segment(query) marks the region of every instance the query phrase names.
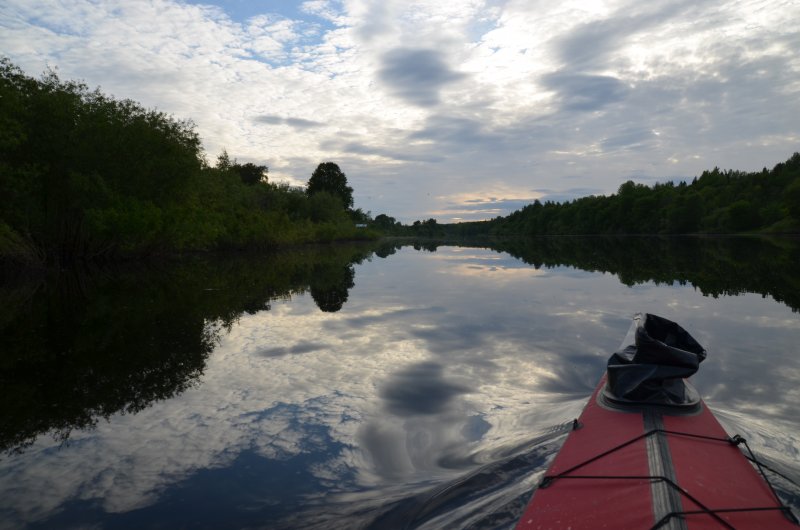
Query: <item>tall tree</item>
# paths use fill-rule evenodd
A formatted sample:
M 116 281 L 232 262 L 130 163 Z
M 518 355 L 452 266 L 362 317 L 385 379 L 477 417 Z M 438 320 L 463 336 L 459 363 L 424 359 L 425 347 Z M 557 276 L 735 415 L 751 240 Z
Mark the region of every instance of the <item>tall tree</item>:
M 318 165 L 308 182 L 306 193 L 311 196 L 319 192 L 327 192 L 341 199 L 344 206 L 348 209 L 352 208 L 353 204 L 353 188 L 347 185 L 346 175 L 341 170 L 337 164 L 332 162 L 325 162 Z
M 260 182 L 267 182 L 268 180 L 267 173 L 268 175 L 268 170 L 267 166 L 250 163 L 240 164 L 235 162 L 231 167 L 239 176 L 244 184 L 250 185 L 254 185 Z

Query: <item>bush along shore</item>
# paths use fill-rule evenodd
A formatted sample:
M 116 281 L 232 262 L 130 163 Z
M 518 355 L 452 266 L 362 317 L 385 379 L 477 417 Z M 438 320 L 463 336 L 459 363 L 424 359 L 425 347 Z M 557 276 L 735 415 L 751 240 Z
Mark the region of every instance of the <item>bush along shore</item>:
M 134 101 L 115 99 L 77 82 L 63 81 L 51 71 L 39 79 L 29 77 L 5 58 L 0 63 L 0 262 L 28 267 L 63 266 L 78 262 L 116 260 L 190 252 L 242 249 L 267 249 L 307 243 L 378 238 L 378 233 L 364 226 L 370 215 L 353 208 L 352 190 L 336 163 L 321 163 L 305 188 L 269 182 L 267 167 L 250 163 L 240 164 L 223 151 L 213 167 L 206 161 L 194 124 L 143 107 Z

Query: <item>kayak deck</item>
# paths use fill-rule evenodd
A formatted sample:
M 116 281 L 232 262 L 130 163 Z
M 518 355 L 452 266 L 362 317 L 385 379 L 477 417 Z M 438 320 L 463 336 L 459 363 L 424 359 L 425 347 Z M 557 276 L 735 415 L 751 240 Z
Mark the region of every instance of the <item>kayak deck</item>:
M 725 528 L 748 529 L 766 529 L 799 528 L 783 512 L 771 488 L 730 439 L 708 408 L 701 402 L 696 413 L 673 415 L 658 406 L 629 411 L 615 410 L 603 403 L 601 392 L 605 385 L 604 376 L 578 420 L 579 427 L 571 432 L 518 523 L 517 529 L 552 529 L 653 528 L 699 530 Z

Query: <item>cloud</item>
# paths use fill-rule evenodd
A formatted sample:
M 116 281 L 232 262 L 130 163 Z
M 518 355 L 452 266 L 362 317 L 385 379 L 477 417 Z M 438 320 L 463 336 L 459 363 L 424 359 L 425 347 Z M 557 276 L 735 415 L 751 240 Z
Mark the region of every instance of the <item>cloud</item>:
M 573 71 L 599 71 L 609 66 L 622 51 L 626 44 L 641 34 L 646 34 L 677 19 L 681 22 L 702 12 L 702 5 L 709 1 L 681 0 L 654 7 L 652 4 L 629 3 L 619 6 L 617 10 L 607 14 L 603 17 L 580 24 L 554 39 L 555 52 L 566 69 Z
M 464 74 L 453 71 L 449 66 L 444 55 L 437 50 L 426 49 L 397 48 L 388 52 L 381 57 L 381 66 L 378 72 L 378 77 L 392 94 L 401 99 L 418 106 L 429 107 L 439 104 L 440 100 L 439 93 L 442 88 L 464 78 Z
M 439 210 L 435 211 L 434 214 L 438 221 L 442 223 L 457 221 L 478 221 L 493 218 L 499 216 L 505 216 L 530 204 L 537 199 L 533 195 L 525 199 L 507 199 L 497 198 L 477 199 L 461 203 L 448 204 Z
M 628 87 L 620 80 L 611 76 L 576 74 L 565 72 L 557 72 L 543 77 L 542 81 L 545 87 L 555 91 L 563 109 L 570 111 L 593 111 L 598 110 L 610 104 L 618 102 L 624 99 L 628 92 Z
M 630 31 L 633 26 L 631 18 L 612 18 L 586 23 L 571 31 L 563 37 L 557 38 L 555 46 L 558 57 L 569 70 L 598 70 L 605 67 L 610 54 L 618 49 L 630 35 Z
M 581 197 L 585 197 L 593 195 L 604 195 L 604 190 L 596 188 L 587 188 L 579 187 L 577 188 L 569 188 L 562 190 L 541 189 L 536 191 L 542 195 L 539 200 L 543 203 L 547 201 L 558 202 L 564 202 L 573 200 Z
M 434 212 L 439 222 L 450 222 L 454 219 L 461 221 L 483 220 L 509 214 L 540 198 L 541 194 L 525 187 L 517 187 L 498 183 L 487 189 L 477 189 L 459 193 L 449 193 L 438 198 L 443 202 L 442 208 Z
M 300 130 L 310 129 L 324 126 L 324 124 L 317 121 L 299 118 L 283 117 L 272 115 L 260 115 L 253 118 L 253 121 L 257 123 L 261 123 L 273 125 L 287 125 L 293 128 Z
M 369 3 L 363 7 L 364 12 L 361 17 L 362 23 L 356 26 L 355 32 L 359 39 L 366 43 L 370 43 L 379 40 L 395 31 L 395 24 L 391 23 L 396 20 L 392 2 L 387 1 Z
M 644 128 L 635 127 L 633 128 L 626 128 L 618 133 L 603 139 L 601 143 L 601 148 L 607 152 L 616 149 L 644 149 L 652 146 L 652 141 L 658 137 L 653 130 Z
M 334 140 L 327 140 L 321 144 L 322 148 L 328 150 L 334 150 L 355 155 L 364 155 L 398 161 L 412 161 L 430 163 L 442 162 L 445 157 L 432 153 L 430 149 L 409 143 L 403 143 L 403 147 L 387 146 L 388 147 L 366 145 L 355 141 L 344 141 L 336 139 Z
M 434 114 L 427 119 L 424 127 L 410 134 L 408 139 L 434 141 L 439 145 L 443 144 L 465 148 L 476 145 L 484 145 L 489 142 L 497 143 L 497 137 L 487 133 L 482 123 L 474 119 L 440 114 Z

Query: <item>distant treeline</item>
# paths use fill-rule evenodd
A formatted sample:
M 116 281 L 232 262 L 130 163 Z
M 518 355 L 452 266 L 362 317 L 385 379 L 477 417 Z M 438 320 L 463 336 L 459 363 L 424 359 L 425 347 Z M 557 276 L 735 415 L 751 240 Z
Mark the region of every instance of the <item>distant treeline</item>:
M 352 208 L 352 196 L 337 196 L 337 190 L 318 186 L 306 189 L 268 183 L 266 166 L 238 163 L 223 152 L 214 168 L 206 162 L 194 124 L 143 107 L 134 101 L 114 99 L 81 83 L 60 80 L 53 71 L 38 79 L 30 78 L 5 58 L 0 63 L 0 261 L 26 265 L 63 264 L 79 261 L 120 258 L 190 251 L 249 248 L 272 248 L 280 245 L 376 237 L 374 233 L 355 226 L 366 214 Z M 352 191 L 344 182 L 342 189 Z
M 616 193 L 609 196 L 589 196 L 562 203 L 536 201 L 509 215 L 488 221 L 453 224 L 439 224 L 433 219 L 418 221 L 404 229 L 406 234 L 422 237 L 524 236 L 555 235 L 695 234 L 770 233 L 800 233 L 800 154 L 796 153 L 785 162 L 779 163 L 771 170 L 764 168 L 761 172 L 722 171 L 717 168 L 704 172 L 690 182 L 666 182 L 648 186 L 628 181 L 621 185 Z

